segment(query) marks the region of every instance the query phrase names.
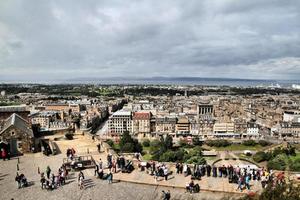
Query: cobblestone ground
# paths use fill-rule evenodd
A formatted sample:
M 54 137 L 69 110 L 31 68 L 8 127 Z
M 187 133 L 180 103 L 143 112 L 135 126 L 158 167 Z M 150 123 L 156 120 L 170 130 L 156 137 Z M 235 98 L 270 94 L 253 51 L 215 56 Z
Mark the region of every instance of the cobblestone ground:
M 0 175 L 0 191 L 1 195 L 0 199 L 7 200 L 14 198 L 15 200 L 48 199 L 58 199 L 62 200 L 67 199 L 72 199 L 76 200 L 83 199 L 93 199 L 91 200 L 102 199 L 112 200 L 116 199 L 141 200 L 161 199 L 162 190 L 168 190 L 169 188 L 150 186 L 145 185 L 133 184 L 122 182 L 110 184 L 106 181 L 97 179 L 88 171 L 84 171 L 86 177 L 85 190 L 80 190 L 77 185 L 77 173 L 71 173 L 69 179 L 65 185 L 55 190 L 51 191 L 42 190 L 39 183 L 39 175 L 37 169 L 39 165 L 41 168 L 41 172 L 48 164 L 52 170 L 56 172 L 59 165 L 58 161 L 61 155 L 53 157 L 47 157 L 47 159 L 41 155 L 26 155 L 20 158 L 20 172 L 24 173 L 30 183 L 30 186 L 26 188 L 17 189 L 17 185 L 14 180 L 17 167 L 17 159 L 6 161 L 0 161 L 1 170 Z M 172 199 L 220 199 L 224 196 L 223 194 L 206 192 L 197 194 L 189 194 L 184 192 L 186 191 L 179 189 L 170 189 L 172 197 Z
M 56 141 L 62 153 L 54 156 L 47 157 L 40 153 L 32 154 L 28 154 L 20 157 L 19 173 L 24 173 L 30 183 L 30 186 L 25 188 L 17 189 L 17 184 L 15 181 L 15 177 L 17 170 L 18 159 L 14 159 L 7 161 L 0 161 L 0 199 L 6 200 L 16 199 L 14 200 L 47 199 L 57 199 L 61 200 L 68 199 L 82 199 L 93 200 L 100 199 L 115 200 L 113 199 L 143 200 L 162 199 L 162 190 L 170 190 L 172 198 L 170 199 L 208 199 L 221 199 L 226 195 L 222 193 L 201 192 L 197 194 L 191 194 L 187 193 L 182 189 L 166 188 L 162 186 L 152 186 L 148 185 L 123 182 L 119 182 L 110 184 L 106 181 L 100 180 L 93 176 L 93 170 L 84 170 L 86 181 L 84 190 L 80 190 L 77 184 L 77 173 L 73 172 L 70 173 L 70 177 L 64 186 L 52 191 L 42 190 L 40 186 L 40 176 L 38 173 L 38 167 L 43 173 L 48 165 L 49 165 L 55 175 L 58 169 L 61 165 L 62 161 L 65 156 L 65 150 L 69 147 L 74 147 L 79 155 L 85 155 L 88 148 L 91 155 L 99 160 L 99 154 L 96 150 L 96 144 L 85 138 L 79 136 L 72 141 Z M 101 157 L 105 157 L 104 153 Z

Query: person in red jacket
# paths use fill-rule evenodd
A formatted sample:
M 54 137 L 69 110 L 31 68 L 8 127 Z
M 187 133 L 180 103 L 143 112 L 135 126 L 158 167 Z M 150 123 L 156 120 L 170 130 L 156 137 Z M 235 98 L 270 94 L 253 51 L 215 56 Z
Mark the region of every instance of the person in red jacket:
M 2 149 L 1 152 L 1 156 L 4 161 L 7 157 L 7 154 L 5 149 Z

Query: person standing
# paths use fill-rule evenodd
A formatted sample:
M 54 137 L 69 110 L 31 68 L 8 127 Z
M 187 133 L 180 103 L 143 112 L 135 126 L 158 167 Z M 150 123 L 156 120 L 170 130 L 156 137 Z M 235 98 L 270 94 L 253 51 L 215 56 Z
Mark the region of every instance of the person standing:
M 168 168 L 166 166 L 164 169 L 164 173 L 165 181 L 169 180 L 168 179 Z
M 21 188 L 21 179 L 17 171 L 16 175 L 15 180 L 16 181 L 18 185 L 18 189 Z
M 78 177 L 78 184 L 81 190 L 82 188 L 83 190 L 84 185 L 83 184 L 84 179 L 84 175 L 82 171 L 80 171 Z
M 99 169 L 103 169 L 103 163 L 100 157 L 99 165 Z
M 110 171 L 108 175 L 108 183 L 111 184 L 112 184 L 113 179 L 113 175 L 111 171 Z
M 100 153 L 101 151 L 101 146 L 99 142 L 97 145 L 98 152 Z
M 1 155 L 4 162 L 6 160 L 7 154 L 5 149 L 3 149 L 1 151 Z
M 49 179 L 50 178 L 51 170 L 49 166 L 48 165 L 46 169 L 47 179 Z

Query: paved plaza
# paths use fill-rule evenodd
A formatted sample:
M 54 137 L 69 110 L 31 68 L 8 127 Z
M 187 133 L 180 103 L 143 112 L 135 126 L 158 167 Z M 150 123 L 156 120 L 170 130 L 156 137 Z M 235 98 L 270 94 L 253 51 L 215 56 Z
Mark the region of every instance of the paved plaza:
M 171 190 L 172 199 L 220 199 L 225 196 L 234 197 L 241 196 L 236 190 L 236 184 L 228 184 L 228 180 L 224 178 L 212 178 L 203 177 L 201 181 L 195 181 L 201 186 L 201 192 L 197 194 L 190 194 L 185 192 L 184 188 L 186 183 L 190 181 L 190 177 L 185 177 L 182 175 L 171 175 L 168 181 L 162 181 L 155 182 L 154 178 L 145 172 L 141 172 L 137 169 L 130 174 L 124 174 L 120 173 L 114 174 L 115 183 L 109 185 L 107 181 L 97 179 L 94 175 L 94 169 L 83 170 L 86 180 L 84 190 L 80 190 L 77 184 L 77 176 L 78 172 L 70 172 L 70 177 L 64 186 L 52 191 L 42 190 L 40 186 L 40 176 L 38 173 L 38 167 L 43 173 L 48 165 L 56 175 L 58 169 L 61 165 L 67 148 L 73 147 L 78 155 L 87 155 L 88 151 L 97 162 L 101 156 L 105 164 L 106 159 L 106 153 L 102 152 L 101 154 L 97 152 L 96 143 L 92 141 L 89 137 L 76 135 L 74 140 L 62 140 L 56 141 L 61 153 L 57 155 L 47 157 L 41 153 L 31 154 L 27 154 L 20 157 L 20 162 L 19 167 L 20 173 L 24 173 L 30 183 L 28 188 L 17 189 L 17 184 L 14 179 L 17 171 L 18 159 L 13 159 L 9 161 L 0 161 L 0 185 L 1 199 L 54 199 L 144 199 L 161 199 L 162 190 Z M 258 184 L 254 183 L 252 191 L 258 190 Z

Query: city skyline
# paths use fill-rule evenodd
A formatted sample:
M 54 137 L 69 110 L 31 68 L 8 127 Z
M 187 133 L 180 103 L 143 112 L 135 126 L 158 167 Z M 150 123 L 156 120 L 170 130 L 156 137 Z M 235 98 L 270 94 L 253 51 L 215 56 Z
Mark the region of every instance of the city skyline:
M 0 81 L 42 81 L 71 80 L 75 78 L 130 77 L 201 77 L 224 78 L 300 80 L 300 17 L 299 12 L 300 2 L 295 0 L 281 1 L 277 0 L 236 2 L 231 0 L 221 1 L 191 1 L 187 4 L 183 1 L 166 1 L 162 2 L 140 1 L 98 1 L 78 2 L 66 1 L 62 2 L 54 1 L 41 2 L 12 0 L 0 2 Z

